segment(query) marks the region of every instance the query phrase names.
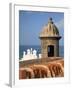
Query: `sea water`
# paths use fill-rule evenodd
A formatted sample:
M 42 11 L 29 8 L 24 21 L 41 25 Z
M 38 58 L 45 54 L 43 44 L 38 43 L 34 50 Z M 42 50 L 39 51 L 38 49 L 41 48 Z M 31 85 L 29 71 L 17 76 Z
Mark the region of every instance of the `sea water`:
M 30 46 L 26 45 L 27 46 L 23 45 L 25 46 L 21 45 L 19 47 L 19 58 L 20 60 L 23 56 L 23 53 L 24 51 L 27 52 L 27 49 L 31 49 L 31 47 L 34 51 L 34 48 L 37 52 L 37 55 L 41 53 L 41 47 L 37 45 L 28 45 Z M 59 55 L 60 57 L 64 57 L 64 46 L 59 46 Z

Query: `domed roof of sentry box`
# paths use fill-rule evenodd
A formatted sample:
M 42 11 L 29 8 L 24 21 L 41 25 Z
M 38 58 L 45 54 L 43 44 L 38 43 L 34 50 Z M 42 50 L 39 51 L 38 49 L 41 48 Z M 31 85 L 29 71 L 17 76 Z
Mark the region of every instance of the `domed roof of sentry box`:
M 49 18 L 48 23 L 48 24 L 44 26 L 42 31 L 39 36 L 40 37 L 59 37 L 59 33 L 58 29 L 52 20 L 52 18 Z

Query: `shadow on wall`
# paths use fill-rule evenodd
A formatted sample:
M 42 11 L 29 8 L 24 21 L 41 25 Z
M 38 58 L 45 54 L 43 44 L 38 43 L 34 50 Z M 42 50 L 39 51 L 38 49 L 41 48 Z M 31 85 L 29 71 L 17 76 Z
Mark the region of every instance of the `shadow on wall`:
M 55 62 L 53 62 L 55 63 L 51 62 L 45 65 L 41 64 L 37 65 L 32 65 L 26 68 L 27 67 L 23 68 L 20 68 L 19 71 L 19 79 L 26 79 L 39 78 L 44 78 L 57 77 L 63 77 L 64 75 L 64 62 L 63 61 L 61 62 L 57 62 L 59 63 Z

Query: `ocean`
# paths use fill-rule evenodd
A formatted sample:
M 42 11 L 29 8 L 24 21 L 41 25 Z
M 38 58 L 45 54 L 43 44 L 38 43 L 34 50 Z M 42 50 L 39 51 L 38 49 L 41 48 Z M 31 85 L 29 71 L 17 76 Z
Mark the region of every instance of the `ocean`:
M 23 52 L 25 51 L 26 53 L 27 49 L 31 49 L 31 47 L 34 51 L 34 49 L 37 50 L 37 54 L 41 53 L 41 47 L 39 46 L 33 46 L 35 45 L 31 46 L 29 46 L 25 45 L 27 46 L 20 45 L 19 48 L 19 58 L 20 60 L 23 56 Z M 59 46 L 59 55 L 60 57 L 64 57 L 64 46 Z

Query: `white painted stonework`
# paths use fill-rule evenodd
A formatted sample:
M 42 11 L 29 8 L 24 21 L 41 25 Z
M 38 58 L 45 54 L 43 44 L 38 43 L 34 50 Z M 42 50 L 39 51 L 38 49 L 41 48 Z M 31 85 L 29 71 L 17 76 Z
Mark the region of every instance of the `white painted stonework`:
M 31 47 L 31 49 L 27 49 L 27 52 L 24 51 L 23 54 L 23 59 L 22 57 L 20 61 L 28 60 L 41 58 L 41 54 L 40 53 L 37 57 L 37 52 L 34 48 L 34 51 Z

